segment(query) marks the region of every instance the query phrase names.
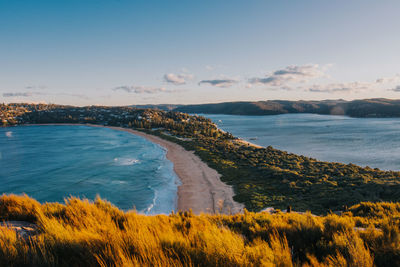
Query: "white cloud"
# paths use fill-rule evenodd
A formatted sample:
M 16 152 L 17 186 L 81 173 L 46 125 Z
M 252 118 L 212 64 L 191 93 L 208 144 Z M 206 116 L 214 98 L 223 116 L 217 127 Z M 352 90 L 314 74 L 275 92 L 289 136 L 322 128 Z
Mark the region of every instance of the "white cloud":
M 192 80 L 194 76 L 191 74 L 182 73 L 180 74 L 169 73 L 164 75 L 164 80 L 169 83 L 171 83 L 175 85 L 181 85 L 185 84 L 190 80 Z

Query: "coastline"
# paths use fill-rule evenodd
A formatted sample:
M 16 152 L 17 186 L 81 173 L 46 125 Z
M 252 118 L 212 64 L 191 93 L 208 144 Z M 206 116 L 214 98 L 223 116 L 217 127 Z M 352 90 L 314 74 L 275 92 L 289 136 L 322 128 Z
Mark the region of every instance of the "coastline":
M 178 144 L 165 140 L 159 137 L 135 130 L 121 127 L 97 125 L 96 124 L 52 123 L 50 124 L 25 124 L 28 125 L 74 125 L 81 126 L 100 127 L 123 131 L 145 138 L 149 141 L 161 146 L 167 150 L 166 156 L 173 164 L 174 171 L 182 183 L 178 187 L 177 210 L 188 211 L 191 209 L 195 214 L 206 213 L 212 213 L 233 214 L 243 211 L 244 205 L 233 200 L 234 192 L 232 187 L 224 183 L 220 180 L 221 175 L 215 170 L 211 168 L 205 163 L 192 151 L 188 151 Z
M 265 147 L 249 142 L 243 139 L 239 138 L 240 139 L 234 140 L 234 142 L 248 146 L 251 146 L 257 148 L 265 148 Z
M 265 147 L 252 143 L 241 138 L 238 138 L 234 140 L 233 143 L 238 143 L 244 145 L 251 146 L 257 148 L 265 148 Z M 215 127 L 219 130 L 224 133 L 225 133 L 227 132 L 220 128 L 219 128 L 217 124 L 214 123 Z

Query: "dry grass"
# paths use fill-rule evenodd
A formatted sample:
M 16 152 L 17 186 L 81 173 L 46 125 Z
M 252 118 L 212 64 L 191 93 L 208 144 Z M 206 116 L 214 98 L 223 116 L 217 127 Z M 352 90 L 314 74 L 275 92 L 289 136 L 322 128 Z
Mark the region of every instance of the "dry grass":
M 398 266 L 400 262 L 400 236 L 398 216 L 398 204 L 388 203 L 377 204 L 362 203 L 351 208 L 349 212 L 341 216 L 331 214 L 324 217 L 318 217 L 310 214 L 284 213 L 273 214 L 245 212 L 244 214 L 228 215 L 194 215 L 189 212 L 180 212 L 175 214 L 151 216 L 142 215 L 135 212 L 123 212 L 102 199 L 97 199 L 92 203 L 87 200 L 72 198 L 67 199 L 65 204 L 51 203 L 41 204 L 26 196 L 4 195 L 0 197 L 0 217 L 4 220 L 23 220 L 35 223 L 39 226 L 39 233 L 27 239 L 21 238 L 12 230 L 0 226 L 0 266 L 374 266 Z M 361 229 L 354 226 L 366 228 Z

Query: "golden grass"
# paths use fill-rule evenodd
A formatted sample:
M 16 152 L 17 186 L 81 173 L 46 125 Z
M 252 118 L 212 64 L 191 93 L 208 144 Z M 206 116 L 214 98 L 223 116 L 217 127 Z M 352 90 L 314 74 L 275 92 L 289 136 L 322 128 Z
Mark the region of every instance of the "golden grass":
M 72 198 L 67 199 L 65 204 L 53 203 L 41 204 L 27 196 L 3 195 L 0 199 L 0 217 L 4 220 L 22 220 L 36 223 L 39 228 L 38 234 L 26 239 L 19 237 L 13 230 L 0 226 L 0 266 L 364 266 L 400 266 L 400 234 L 397 203 L 362 203 L 350 208 L 348 212 L 340 216 L 331 214 L 322 218 L 311 214 L 285 213 L 272 214 L 247 212 L 234 215 L 195 215 L 189 212 L 180 212 L 167 215 L 145 216 L 132 211 L 128 212 L 121 211 L 106 201 L 97 198 L 94 202 Z

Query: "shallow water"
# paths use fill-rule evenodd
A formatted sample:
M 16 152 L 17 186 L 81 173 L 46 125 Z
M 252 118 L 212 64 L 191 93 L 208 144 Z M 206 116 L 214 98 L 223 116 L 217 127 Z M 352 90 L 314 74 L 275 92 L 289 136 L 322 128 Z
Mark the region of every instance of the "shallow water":
M 176 208 L 177 188 L 179 181 L 173 170 L 173 164 L 166 157 L 166 152 L 163 148 L 140 137 L 126 132 L 103 128 L 84 126 L 20 126 L 16 127 L 0 128 L 0 193 L 25 193 L 41 202 L 63 201 L 65 197 L 72 196 L 85 197 L 92 200 L 98 195 L 124 210 L 136 208 L 139 212 L 150 213 L 168 213 Z
M 320 160 L 347 163 L 352 163 L 363 166 L 375 167 L 387 170 L 400 170 L 400 118 L 353 118 L 341 116 L 306 114 L 290 114 L 266 116 L 212 115 L 208 114 L 202 115 L 210 118 L 222 129 L 253 143 L 264 146 L 272 146 L 278 149 L 315 158 Z

